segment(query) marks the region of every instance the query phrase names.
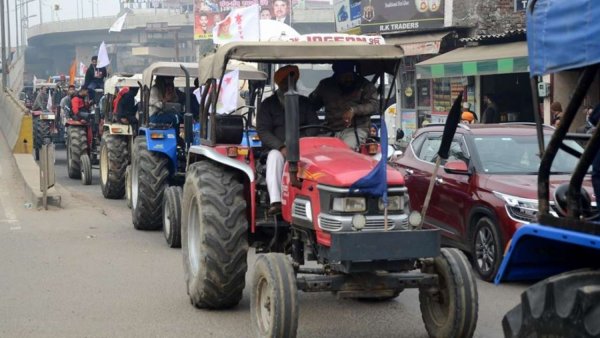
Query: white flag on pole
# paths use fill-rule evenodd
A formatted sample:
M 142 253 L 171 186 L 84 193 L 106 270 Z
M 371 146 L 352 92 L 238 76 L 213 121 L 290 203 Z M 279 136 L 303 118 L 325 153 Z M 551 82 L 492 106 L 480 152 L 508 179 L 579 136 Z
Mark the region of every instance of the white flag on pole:
M 111 27 L 109 29 L 109 33 L 112 32 L 121 32 L 122 29 L 127 15 L 127 13 L 125 13 L 115 21 Z
M 33 91 L 37 90 L 36 89 L 37 78 L 34 74 L 33 76 Z
M 85 76 L 87 69 L 86 65 L 82 62 L 80 62 L 79 67 L 79 76 Z
M 235 41 L 260 41 L 260 22 L 259 18 L 260 6 L 257 4 L 252 6 L 231 10 L 225 19 L 215 24 L 213 31 L 213 42 L 216 44 L 223 44 Z
M 51 92 L 48 92 L 48 98 L 47 105 L 46 107 L 47 111 L 52 111 L 53 103 L 53 96 Z
M 237 108 L 239 93 L 238 83 L 239 79 L 239 71 L 237 69 L 226 74 L 223 78 L 219 95 L 217 102 L 217 114 L 224 114 L 229 113 L 233 111 Z
M 103 41 L 99 48 L 98 55 L 97 68 L 102 68 L 108 66 L 110 63 L 107 50 L 106 47 L 105 42 Z

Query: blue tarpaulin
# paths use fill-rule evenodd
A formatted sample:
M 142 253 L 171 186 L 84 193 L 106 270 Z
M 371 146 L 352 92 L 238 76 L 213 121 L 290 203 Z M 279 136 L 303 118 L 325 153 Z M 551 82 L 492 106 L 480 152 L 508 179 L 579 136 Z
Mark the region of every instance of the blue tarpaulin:
M 529 0 L 530 5 L 527 11 L 527 35 L 530 71 L 532 77 L 569 69 L 579 68 L 593 64 L 600 63 L 600 1 L 596 0 Z

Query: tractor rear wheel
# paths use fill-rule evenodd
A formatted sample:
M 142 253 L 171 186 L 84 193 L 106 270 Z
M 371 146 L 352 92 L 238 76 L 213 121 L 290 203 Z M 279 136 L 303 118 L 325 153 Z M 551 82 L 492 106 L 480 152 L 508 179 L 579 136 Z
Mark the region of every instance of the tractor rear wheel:
M 100 154 L 100 180 L 102 192 L 104 197 L 110 199 L 121 199 L 125 193 L 125 172 L 126 168 L 129 163 L 129 148 L 128 143 L 125 137 L 105 134 L 101 139 Z
M 294 270 L 290 261 L 284 254 L 278 253 L 260 254 L 255 263 L 255 268 L 252 280 L 251 303 L 250 309 L 253 326 L 257 337 L 280 338 L 296 337 L 299 313 L 297 295 L 297 288 Z
M 39 161 L 40 157 L 40 151 L 46 139 L 50 139 L 51 135 L 50 128 L 50 123 L 46 121 L 42 120 L 38 117 L 34 117 L 33 122 L 33 153 L 35 161 Z
M 240 302 L 245 284 L 245 274 L 247 270 L 248 232 L 248 222 L 246 216 L 246 201 L 244 197 L 244 184 L 237 173 L 220 165 L 207 160 L 192 164 L 186 174 L 182 203 L 182 246 L 185 276 L 187 288 L 192 304 L 199 308 L 221 309 L 233 307 Z
M 163 200 L 163 232 L 168 245 L 172 248 L 181 248 L 181 201 L 182 191 L 181 187 L 176 186 L 172 186 L 165 189 Z
M 92 181 L 92 167 L 90 158 L 87 153 L 80 156 L 81 180 L 81 181 L 83 185 L 91 185 Z
M 72 126 L 68 126 L 67 131 L 68 136 L 67 157 L 67 164 L 68 174 L 69 178 L 76 179 L 81 178 L 81 162 L 80 158 L 82 154 L 87 154 L 87 136 L 85 127 Z
M 165 156 L 148 150 L 146 140 L 144 136 L 139 136 L 134 141 L 133 160 L 131 169 L 132 191 L 132 216 L 135 229 L 142 230 L 158 230 L 162 228 L 162 203 L 164 190 L 168 186 L 169 172 L 168 165 L 169 161 Z
M 425 273 L 433 273 L 438 275 L 439 285 L 437 289 L 420 289 L 419 298 L 423 321 L 430 337 L 472 337 L 476 326 L 478 314 L 478 296 L 476 283 L 468 260 L 460 250 L 452 248 L 442 248 L 439 256 L 434 259 L 432 264 L 425 265 L 421 270 Z
M 502 322 L 505 337 L 600 337 L 600 270 L 577 270 L 553 276 L 530 287 L 521 294 L 521 303 L 507 313 Z

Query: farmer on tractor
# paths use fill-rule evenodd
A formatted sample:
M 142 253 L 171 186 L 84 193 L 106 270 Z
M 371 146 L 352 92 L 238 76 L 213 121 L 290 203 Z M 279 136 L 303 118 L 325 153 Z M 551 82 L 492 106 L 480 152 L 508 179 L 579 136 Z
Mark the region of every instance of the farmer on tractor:
M 82 87 L 76 95 L 72 98 L 71 103 L 71 107 L 72 111 L 71 116 L 74 120 L 80 120 L 82 116 L 81 113 L 89 113 L 90 107 L 88 99 L 88 89 L 83 87 Z
M 166 110 L 166 104 L 171 103 L 179 103 L 179 95 L 174 85 L 174 76 L 157 76 L 156 78 L 155 85 L 151 87 L 149 103 L 150 109 L 149 108 L 150 121 L 151 123 L 166 124 L 172 125 L 176 130 L 178 129 L 179 121 L 177 114 Z
M 261 103 L 257 117 L 257 131 L 264 147 L 269 150 L 266 165 L 266 180 L 271 206 L 268 212 L 269 216 L 281 213 L 281 191 L 283 171 L 287 150 L 285 143 L 285 126 L 284 93 L 288 91 L 288 77 L 291 76 L 294 88 L 299 78 L 299 70 L 298 66 L 288 65 L 279 69 L 274 75 L 274 80 L 278 88 L 275 94 L 266 99 Z M 319 120 L 307 97 L 299 96 L 299 116 L 300 126 L 311 125 L 319 125 Z M 318 130 L 316 127 L 307 131 L 306 136 L 314 136 Z
M 139 87 L 124 87 L 119 93 L 115 101 L 115 105 L 114 110 L 117 114 L 116 117 L 118 121 L 125 124 L 129 124 L 134 126 L 138 123 L 136 116 L 137 109 L 137 105 L 135 101 L 135 98 L 139 90 Z
M 35 99 L 32 108 L 33 111 L 45 110 L 46 107 L 48 102 L 48 91 L 47 87 L 43 86 L 40 90 Z
M 355 61 L 336 61 L 332 66 L 334 73 L 331 77 L 321 80 L 316 89 L 310 94 L 309 98 L 316 109 L 325 108 L 325 121 L 327 126 L 336 132 L 335 136 L 343 140 L 351 149 L 356 149 L 365 142 L 371 125 L 370 116 L 376 112 L 378 108 L 377 89 L 372 83 L 357 73 Z

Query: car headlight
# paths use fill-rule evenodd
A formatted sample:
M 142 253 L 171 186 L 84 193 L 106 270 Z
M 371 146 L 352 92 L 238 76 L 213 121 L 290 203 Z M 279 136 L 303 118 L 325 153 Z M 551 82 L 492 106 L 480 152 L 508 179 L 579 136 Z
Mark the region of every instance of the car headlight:
M 388 210 L 391 211 L 398 211 L 403 210 L 405 206 L 404 197 L 405 196 L 389 196 L 388 199 Z M 378 202 L 378 206 L 380 211 L 384 210 L 384 206 L 382 198 L 380 198 Z
M 346 197 L 342 198 L 333 198 L 333 205 L 332 210 L 340 212 L 361 212 L 366 211 L 366 199 L 363 197 Z
M 494 192 L 494 195 L 503 200 L 506 204 L 506 208 L 509 214 L 509 216 L 518 221 L 526 223 L 533 222 L 537 221 L 538 207 L 538 200 L 534 199 L 528 199 L 509 195 L 497 192 Z

